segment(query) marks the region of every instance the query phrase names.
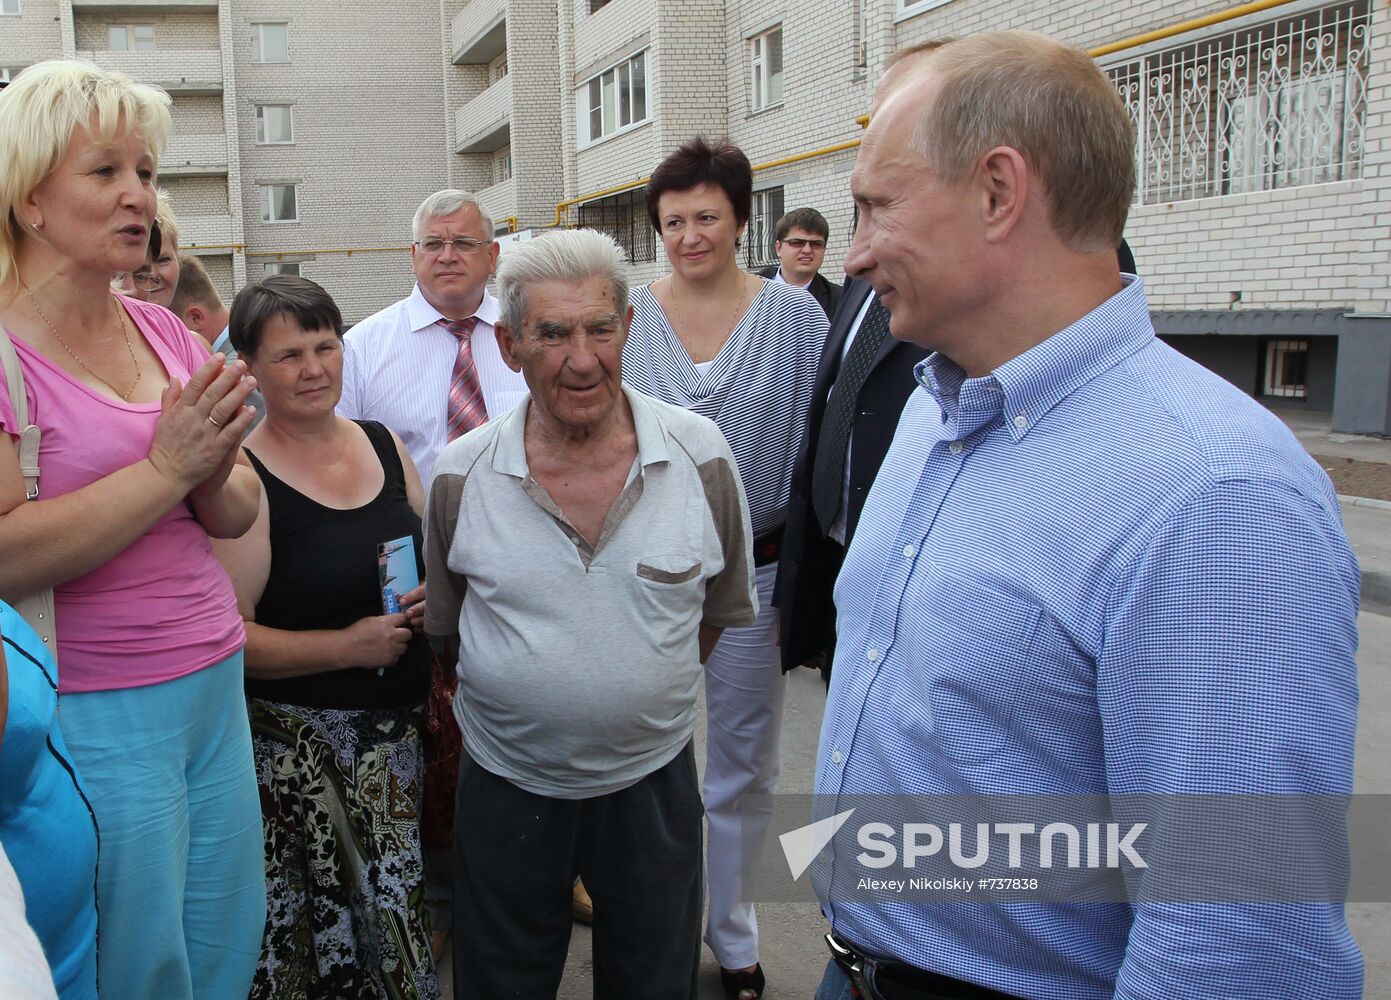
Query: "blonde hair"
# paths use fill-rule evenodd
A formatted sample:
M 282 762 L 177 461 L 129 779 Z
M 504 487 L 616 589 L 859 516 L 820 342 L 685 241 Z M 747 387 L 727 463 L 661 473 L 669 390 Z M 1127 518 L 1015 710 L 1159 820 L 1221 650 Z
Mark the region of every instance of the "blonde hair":
M 77 128 L 86 130 L 99 142 L 113 142 L 122 130 L 138 130 L 149 146 L 156 163 L 170 130 L 169 96 L 159 88 L 136 83 L 123 74 L 73 60 L 51 60 L 35 64 L 21 72 L 9 86 L 0 91 L 0 227 L 0 300 L 18 292 L 16 256 L 23 227 L 17 215 L 18 206 L 40 185 L 62 159 Z
M 177 255 L 179 240 L 179 232 L 177 219 L 173 212 L 168 193 L 160 189 L 157 193 L 157 204 L 155 220 L 160 227 L 162 244 L 161 253 L 165 252 L 165 247 L 173 255 Z
M 1070 248 L 1088 253 L 1118 247 L 1136 184 L 1133 126 L 1118 91 L 1085 52 L 1038 33 L 1010 30 L 952 40 L 932 53 L 925 64 L 937 83 L 936 93 L 914 130 L 909 144 L 926 158 L 934 171 L 948 180 L 962 180 L 988 150 L 1003 145 L 1017 150 L 1042 182 L 1054 231 Z

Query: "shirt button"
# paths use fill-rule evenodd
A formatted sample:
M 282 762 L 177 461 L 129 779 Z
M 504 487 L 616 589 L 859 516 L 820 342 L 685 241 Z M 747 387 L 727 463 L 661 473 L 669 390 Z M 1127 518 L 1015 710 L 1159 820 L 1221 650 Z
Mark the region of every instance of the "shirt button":
M 877 648 L 871 648 L 866 651 L 866 657 L 869 663 L 876 663 L 879 661 L 881 654 Z
M 958 441 L 954 441 L 950 443 L 949 448 L 950 452 L 955 455 L 960 454 L 963 450 L 964 446 L 962 442 Z
M 842 754 L 838 751 L 834 751 L 831 756 L 832 763 L 836 764 L 840 764 L 843 759 Z
M 1028 425 L 1028 420 L 1027 416 L 1023 414 L 1019 414 L 1014 419 L 1014 424 L 1017 429 L 1024 430 Z
M 911 544 L 904 545 L 903 554 L 905 557 L 910 559 L 914 557 L 917 550 L 915 546 Z

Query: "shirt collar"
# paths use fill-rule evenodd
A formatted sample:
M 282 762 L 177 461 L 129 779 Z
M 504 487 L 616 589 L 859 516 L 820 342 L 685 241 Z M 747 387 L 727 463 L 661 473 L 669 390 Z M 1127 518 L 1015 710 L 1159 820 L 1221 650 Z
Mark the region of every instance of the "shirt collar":
M 213 352 L 225 352 L 230 345 L 230 326 L 225 326 L 215 339 L 212 345 Z
M 964 438 L 1003 413 L 1007 430 L 1015 442 L 1022 440 L 1033 426 L 1055 405 L 1079 388 L 1149 344 L 1155 336 L 1141 279 L 1132 275 L 1121 275 L 1123 288 L 1095 309 L 1027 351 L 1005 363 L 986 376 L 967 378 L 963 369 L 940 352 L 933 353 L 914 368 L 918 383 L 937 401 L 952 438 Z
M 416 283 L 406 301 L 406 315 L 412 332 L 417 332 L 433 325 L 445 318 L 442 313 L 429 303 Z M 500 315 L 500 307 L 498 301 L 485 290 L 482 301 L 473 315 L 477 317 L 481 323 L 494 326 Z
M 499 427 L 492 462 L 493 471 L 524 480 L 529 479 L 529 470 L 526 459 L 525 440 L 526 415 L 532 401 L 529 396 L 505 414 Z M 624 384 L 622 388 L 633 415 L 638 451 L 638 462 L 641 467 L 670 461 L 665 431 L 651 399 Z

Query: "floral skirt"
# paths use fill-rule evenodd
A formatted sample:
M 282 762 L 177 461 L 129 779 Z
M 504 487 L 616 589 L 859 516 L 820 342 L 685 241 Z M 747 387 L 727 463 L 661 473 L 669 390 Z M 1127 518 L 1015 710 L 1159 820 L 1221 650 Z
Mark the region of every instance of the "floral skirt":
M 357 711 L 308 708 L 248 699 L 265 840 L 267 925 L 251 1000 L 437 1000 L 440 991 L 431 955 L 430 927 L 426 909 L 419 832 L 423 777 L 418 708 Z

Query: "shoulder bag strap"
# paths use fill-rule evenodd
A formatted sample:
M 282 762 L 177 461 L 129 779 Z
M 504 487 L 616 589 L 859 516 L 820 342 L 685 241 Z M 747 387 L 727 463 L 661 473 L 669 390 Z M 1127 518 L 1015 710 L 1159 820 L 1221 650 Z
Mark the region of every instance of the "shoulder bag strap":
M 18 357 L 8 333 L 0 326 L 0 365 L 4 370 L 7 387 L 16 420 L 16 424 L 21 430 L 17 443 L 17 449 L 21 474 L 25 482 L 27 499 L 34 500 L 39 496 L 39 461 L 40 429 L 29 421 L 27 396 L 23 376 Z
M 17 443 L 20 470 L 25 482 L 27 500 L 36 500 L 39 493 L 39 459 L 40 429 L 29 420 L 28 403 L 24 381 L 18 358 L 8 333 L 0 326 L 0 365 L 4 370 L 5 379 L 18 427 L 22 428 Z M 51 588 L 14 601 L 14 606 L 56 657 L 56 636 L 54 614 L 54 594 Z

